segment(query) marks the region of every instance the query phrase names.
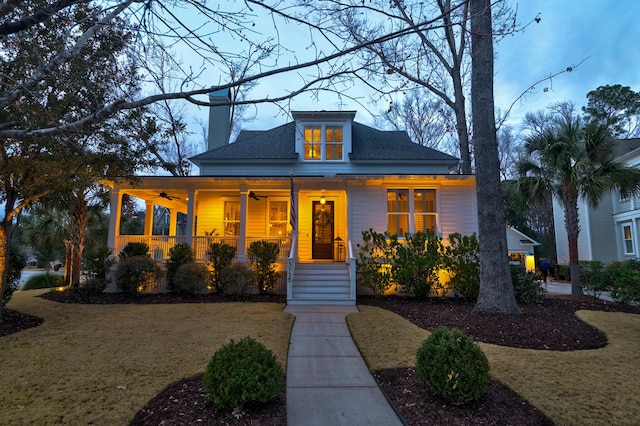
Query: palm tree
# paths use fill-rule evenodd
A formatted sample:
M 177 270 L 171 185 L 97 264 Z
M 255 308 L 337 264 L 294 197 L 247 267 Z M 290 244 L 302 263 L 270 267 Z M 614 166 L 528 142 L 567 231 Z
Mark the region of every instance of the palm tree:
M 563 207 L 568 240 L 572 291 L 572 295 L 582 294 L 578 253 L 579 219 L 578 201 L 580 197 L 596 208 L 603 196 L 613 189 L 627 195 L 640 193 L 640 170 L 626 166 L 616 160 L 615 140 L 606 126 L 595 123 L 583 124 L 582 120 L 573 113 L 573 106 L 569 104 L 561 104 L 547 122 L 545 126 L 537 126 L 526 140 L 525 150 L 529 158 L 518 162 L 518 177 L 510 187 L 523 197 L 526 201 L 536 204 L 543 201 L 545 195 L 551 194 Z

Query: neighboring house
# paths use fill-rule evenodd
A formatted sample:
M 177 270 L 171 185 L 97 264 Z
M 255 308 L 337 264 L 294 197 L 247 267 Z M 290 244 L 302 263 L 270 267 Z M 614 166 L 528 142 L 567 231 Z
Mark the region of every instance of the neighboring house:
M 511 264 L 524 266 L 529 271 L 533 271 L 536 269 L 534 252 L 534 247 L 541 244 L 514 228 L 509 226 L 507 228 L 507 241 L 509 260 Z
M 591 261 L 596 260 L 606 263 L 640 257 L 638 242 L 640 241 L 640 197 L 636 196 L 622 198 L 619 193 L 613 191 L 603 197 L 597 207 L 590 206 L 584 199 L 579 198 L 579 218 L 580 232 L 578 240 L 579 254 L 579 260 Z M 567 235 L 564 223 L 564 212 L 558 201 L 554 199 L 553 207 L 556 238 L 557 260 L 559 264 L 569 264 L 569 255 Z M 626 139 L 618 141 L 617 151 L 618 155 L 617 160 L 633 167 L 640 167 L 640 139 Z
M 112 183 L 109 245 L 117 255 L 129 241 L 143 241 L 149 244 L 154 259 L 165 260 L 171 247 L 182 241 L 192 246 L 199 260 L 206 261 L 206 249 L 212 241 L 223 241 L 236 247 L 238 261 L 245 261 L 250 242 L 267 239 L 280 246 L 279 268 L 283 277 L 278 291 L 287 293 L 288 304 L 319 303 L 356 304 L 355 258 L 363 230 L 387 231 L 401 235 L 421 231 L 441 236 L 445 239 L 452 233 L 469 235 L 477 231 L 475 176 L 449 173 L 458 163 L 458 159 L 444 153 L 413 143 L 405 132 L 377 130 L 354 121 L 355 111 L 292 111 L 294 121 L 267 131 L 242 131 L 235 142 L 229 143 L 229 112 L 227 107 L 211 107 L 209 150 L 190 159 L 200 168 L 200 176 L 186 177 L 151 176 L 142 178 L 134 185 Z M 119 229 L 123 193 L 145 201 L 148 210 L 144 236 L 121 235 Z M 152 235 L 153 205 L 165 206 L 169 212 L 168 236 Z M 186 235 L 178 235 L 178 212 L 186 216 Z M 292 194 L 296 202 L 293 210 L 291 202 Z

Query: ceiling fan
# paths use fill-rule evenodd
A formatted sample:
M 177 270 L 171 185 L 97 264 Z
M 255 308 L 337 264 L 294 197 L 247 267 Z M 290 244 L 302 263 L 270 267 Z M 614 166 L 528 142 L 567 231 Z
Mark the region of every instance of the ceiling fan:
M 172 196 L 168 195 L 164 190 L 158 193 L 160 194 L 155 198 L 164 198 L 168 200 L 180 199 L 180 197 Z
M 255 200 L 259 200 L 261 198 L 268 198 L 268 196 L 261 196 L 256 194 L 255 192 L 251 191 L 250 191 L 248 195 L 251 198 Z

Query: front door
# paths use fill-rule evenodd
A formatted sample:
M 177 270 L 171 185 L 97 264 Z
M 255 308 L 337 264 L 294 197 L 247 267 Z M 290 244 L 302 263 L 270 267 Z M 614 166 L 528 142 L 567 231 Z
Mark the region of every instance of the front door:
M 312 245 L 312 259 L 333 259 L 334 213 L 334 201 L 328 201 L 324 204 L 321 204 L 320 201 L 313 201 L 312 229 L 314 230 Z

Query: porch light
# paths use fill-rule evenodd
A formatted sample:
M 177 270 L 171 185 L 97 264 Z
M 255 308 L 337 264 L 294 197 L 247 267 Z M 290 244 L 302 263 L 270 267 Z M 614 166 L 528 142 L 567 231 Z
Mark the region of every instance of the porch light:
M 326 199 L 324 195 L 324 193 L 322 193 L 320 200 L 320 204 L 323 205 L 327 204 L 326 203 Z

